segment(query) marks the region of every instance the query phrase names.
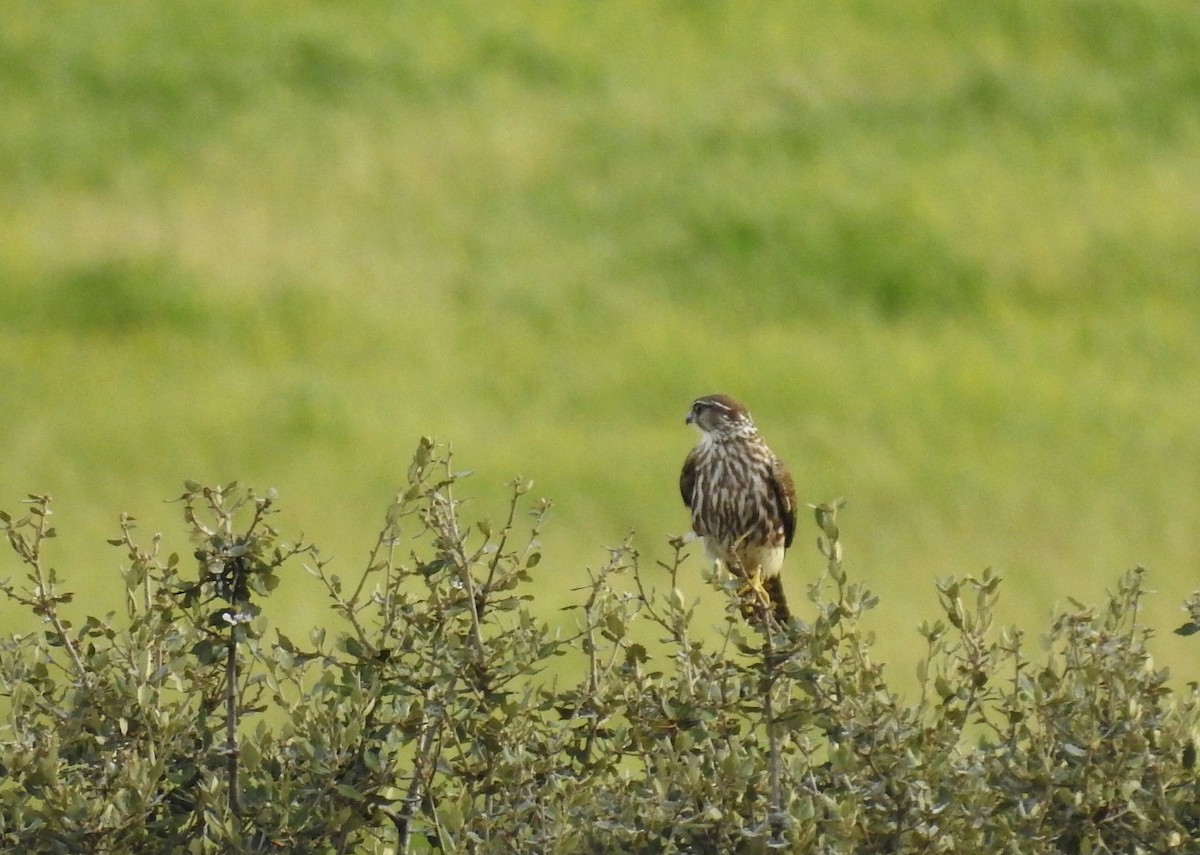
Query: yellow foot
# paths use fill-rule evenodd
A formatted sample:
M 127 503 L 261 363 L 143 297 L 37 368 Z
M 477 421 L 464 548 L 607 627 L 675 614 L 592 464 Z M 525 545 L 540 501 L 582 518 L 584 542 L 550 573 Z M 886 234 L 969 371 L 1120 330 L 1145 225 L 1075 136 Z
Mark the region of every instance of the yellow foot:
M 743 584 L 738 590 L 738 594 L 741 599 L 741 609 L 743 616 L 749 619 L 760 613 L 764 609 L 769 612 L 772 607 L 771 599 L 764 586 L 761 567 L 757 567 L 753 572 L 743 579 Z
M 763 583 L 761 567 L 758 567 L 748 576 L 743 579 L 744 584 L 738 589 L 739 596 L 746 596 L 752 593 L 764 599 L 769 599 Z

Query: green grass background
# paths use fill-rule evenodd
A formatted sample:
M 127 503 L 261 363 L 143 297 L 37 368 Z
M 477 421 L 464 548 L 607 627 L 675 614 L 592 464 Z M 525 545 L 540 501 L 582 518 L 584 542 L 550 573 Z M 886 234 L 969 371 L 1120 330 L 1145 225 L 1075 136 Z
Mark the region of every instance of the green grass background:
M 452 442 L 459 467 L 474 470 L 468 515 L 500 516 L 506 480 L 520 473 L 557 502 L 535 593 L 547 617 L 631 529 L 649 567 L 688 522 L 675 490 L 678 467 L 694 439 L 682 419 L 693 396 L 723 390 L 747 402 L 772 445 L 792 466 L 802 501 L 850 498 L 843 517 L 848 571 L 883 597 L 870 622 L 900 683 L 912 679 L 920 620 L 936 615 L 935 578 L 996 568 L 1005 578 L 1001 615 L 1035 632 L 1067 596 L 1095 602 L 1127 566 L 1149 566 L 1156 655 L 1183 679 L 1195 678 L 1195 642 L 1169 635 L 1197 578 L 1200 502 L 1200 7 L 1190 0 L 785 3 L 665 0 L 592 3 L 154 2 L 49 4 L 11 0 L 0 27 L 0 505 L 14 512 L 28 490 L 54 494 L 60 535 L 51 557 L 82 597 L 77 614 L 120 607 L 120 552 L 104 544 L 124 510 L 186 553 L 176 496 L 185 478 L 279 488 L 282 531 L 314 539 L 344 576 L 359 569 L 421 433 Z M 328 614 L 314 580 L 297 572 L 266 610 L 295 629 Z M 785 571 L 794 601 L 821 566 L 807 517 Z M 688 595 L 705 600 L 705 625 L 716 625 L 722 605 L 694 560 Z M 22 572 L 13 557 L 0 557 L 0 577 Z

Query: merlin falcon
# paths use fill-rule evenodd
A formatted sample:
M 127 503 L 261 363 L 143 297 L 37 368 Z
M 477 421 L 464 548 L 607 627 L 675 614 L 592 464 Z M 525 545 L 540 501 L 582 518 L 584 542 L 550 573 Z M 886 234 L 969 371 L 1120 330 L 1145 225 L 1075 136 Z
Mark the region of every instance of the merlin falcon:
M 780 576 L 785 551 L 792 543 L 795 530 L 795 492 L 791 474 L 762 438 L 746 408 L 727 395 L 715 394 L 695 399 L 685 421 L 701 430 L 701 439 L 686 457 L 680 477 L 680 490 L 685 505 L 690 509 L 693 531 L 703 540 L 710 558 L 721 563 L 731 574 L 748 582 L 744 591 L 760 591 L 775 621 L 785 626 L 790 616 Z M 742 609 L 748 616 L 761 613 L 753 604 Z

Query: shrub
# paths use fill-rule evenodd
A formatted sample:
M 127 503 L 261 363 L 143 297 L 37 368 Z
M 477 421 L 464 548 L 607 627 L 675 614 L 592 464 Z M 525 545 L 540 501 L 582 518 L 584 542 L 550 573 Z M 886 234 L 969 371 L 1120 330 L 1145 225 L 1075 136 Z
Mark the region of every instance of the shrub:
M 8 705 L 0 736 L 0 846 L 19 852 L 584 852 L 966 852 L 1010 853 L 1159 852 L 1197 844 L 1195 694 L 1175 696 L 1145 650 L 1149 629 L 1138 622 L 1143 573 L 1128 572 L 1100 608 L 1074 606 L 1053 620 L 1044 656 L 1030 657 L 1022 631 L 991 626 L 1000 580 L 992 574 L 937 583 L 943 615 L 919 627 L 928 649 L 913 700 L 890 689 L 860 619 L 877 601 L 844 571 L 836 504 L 816 509 L 826 572 L 808 588 L 812 618 L 763 632 L 743 622 L 732 583 L 707 576 L 730 596 L 720 631 L 698 626 L 676 583 L 687 547 L 678 539 L 666 565 L 644 569 L 631 542 L 614 548 L 580 595 L 570 630 L 557 630 L 531 611 L 535 577 L 550 577 L 537 540 L 549 505 L 528 500 L 528 484 L 516 480 L 502 525 L 462 519 L 451 455 L 423 439 L 363 571 L 343 580 L 312 545 L 283 540 L 271 524 L 275 494 L 189 483 L 180 500 L 195 560 L 137 540 L 133 520 L 123 516 L 117 546 L 125 551 L 126 614 L 70 622 L 70 598 L 48 563 L 51 499 L 31 495 L 24 517 L 0 516 L 25 581 L 2 583 L 7 598 L 36 615 L 44 629 L 0 640 L 0 684 Z M 298 585 L 297 567 L 307 567 L 330 600 L 337 618 L 300 641 L 268 628 L 267 605 L 277 584 Z M 562 656 L 576 657 L 583 676 L 573 682 L 548 676 Z

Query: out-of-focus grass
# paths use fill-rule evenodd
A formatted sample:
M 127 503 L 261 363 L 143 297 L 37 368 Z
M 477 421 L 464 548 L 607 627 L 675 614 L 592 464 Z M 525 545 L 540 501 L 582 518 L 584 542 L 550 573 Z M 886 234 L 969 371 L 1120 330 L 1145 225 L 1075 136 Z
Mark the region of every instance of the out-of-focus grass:
M 60 501 L 58 565 L 98 609 L 118 606 L 117 553 L 102 545 L 123 509 L 143 518 L 148 530 L 180 531 L 169 498 L 184 478 L 277 486 L 286 530 L 305 530 L 348 573 L 360 563 L 419 433 L 452 440 L 462 467 L 477 470 L 477 513 L 500 514 L 504 480 L 521 473 L 557 502 L 539 594 L 549 616 L 603 551 L 633 528 L 649 566 L 687 521 L 673 484 L 691 438 L 681 418 L 693 395 L 722 389 L 745 399 L 811 502 L 847 494 L 848 566 L 882 594 L 880 655 L 909 670 L 916 622 L 934 612 L 933 577 L 994 567 L 1007 577 L 1004 616 L 1034 628 L 1056 598 L 1093 599 L 1127 565 L 1145 561 L 1161 594 L 1149 617 L 1166 630 L 1194 579 L 1200 464 L 1199 344 L 1200 275 L 1200 11 L 1186 3 L 710 3 L 302 5 L 281 16 L 269 3 L 130 3 L 121 10 L 11 3 L 0 32 L 0 234 L 0 505 L 13 509 L 24 491 L 51 491 Z M 795 600 L 821 564 L 805 527 L 787 571 Z M 301 578 L 277 595 L 300 624 L 323 614 L 314 588 Z M 1186 670 L 1192 648 L 1160 638 L 1163 659 Z M 714 602 L 718 596 L 697 581 L 688 593 Z

